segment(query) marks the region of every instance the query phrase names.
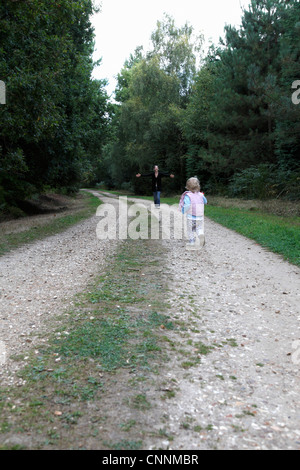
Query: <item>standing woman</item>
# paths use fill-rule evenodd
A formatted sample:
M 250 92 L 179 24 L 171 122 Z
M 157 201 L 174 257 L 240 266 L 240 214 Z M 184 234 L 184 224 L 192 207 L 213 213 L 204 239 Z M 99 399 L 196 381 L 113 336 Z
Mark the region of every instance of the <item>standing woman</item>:
M 136 177 L 146 177 L 151 176 L 152 180 L 152 188 L 154 200 L 155 207 L 159 208 L 160 206 L 161 181 L 163 175 L 164 176 L 168 176 L 174 179 L 174 175 L 169 173 L 164 172 L 160 172 L 158 167 L 159 166 L 155 165 L 153 171 L 153 172 L 145 174 L 139 174 L 141 173 L 136 174 Z

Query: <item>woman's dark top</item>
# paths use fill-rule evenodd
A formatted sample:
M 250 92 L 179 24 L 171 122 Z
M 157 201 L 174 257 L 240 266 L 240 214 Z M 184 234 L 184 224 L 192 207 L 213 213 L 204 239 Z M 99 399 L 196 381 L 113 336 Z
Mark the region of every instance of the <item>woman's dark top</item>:
M 152 178 L 152 190 L 153 192 L 157 191 L 161 191 L 161 180 L 162 176 L 170 176 L 170 173 L 163 172 L 159 171 L 156 179 L 155 174 L 155 173 L 153 170 L 153 172 L 145 174 L 141 174 L 142 177 L 146 177 L 151 176 Z

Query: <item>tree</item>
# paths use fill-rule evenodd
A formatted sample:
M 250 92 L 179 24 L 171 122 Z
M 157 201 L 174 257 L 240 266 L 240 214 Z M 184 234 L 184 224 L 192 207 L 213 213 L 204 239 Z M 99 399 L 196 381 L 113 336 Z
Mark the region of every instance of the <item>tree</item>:
M 196 75 L 194 81 L 195 81 L 187 108 L 181 111 L 179 120 L 184 139 L 187 144 L 186 159 L 185 163 L 186 167 L 186 173 L 188 177 L 197 175 L 200 180 L 206 182 L 206 186 L 209 178 L 213 178 L 219 176 L 220 168 L 218 154 L 214 154 L 210 144 L 210 126 L 212 118 L 211 113 L 211 106 L 214 99 L 218 93 L 213 67 L 209 66 L 204 66 Z
M 1 127 L 0 132 L 0 183 L 3 203 L 12 204 L 36 192 L 42 191 L 45 185 L 75 189 L 82 180 L 89 179 L 100 144 L 106 139 L 106 118 L 108 98 L 104 89 L 105 82 L 91 80 L 93 65 L 91 57 L 93 49 L 93 31 L 90 21 L 90 16 L 94 11 L 92 0 L 61 0 L 57 2 L 53 0 L 32 0 L 28 2 L 2 0 L 0 7 L 0 76 L 5 81 L 7 89 L 7 104 L 0 108 Z
M 116 95 L 119 105 L 115 116 L 116 130 L 114 141 L 110 147 L 111 155 L 110 164 L 114 171 L 115 183 L 120 185 L 122 177 L 128 176 L 126 170 L 121 172 L 120 168 L 130 169 L 132 176 L 138 171 L 149 171 L 154 164 L 159 164 L 161 168 L 171 170 L 177 175 L 177 188 L 181 185 L 185 177 L 185 172 L 182 164 L 185 152 L 184 143 L 179 122 L 180 110 L 186 106 L 191 89 L 196 68 L 196 59 L 195 52 L 200 47 L 198 39 L 193 42 L 193 29 L 186 24 L 183 28 L 176 28 L 173 19 L 166 15 L 164 20 L 157 23 L 157 29 L 152 35 L 153 49 L 145 54 L 141 48 L 137 48 L 135 52 L 125 64 L 123 69 L 119 75 Z M 136 183 L 135 179 L 131 176 L 132 184 Z
M 284 161 L 291 172 L 292 161 L 295 169 L 297 155 L 299 155 L 299 109 L 291 104 L 291 84 L 299 74 L 299 38 L 298 34 L 299 12 L 299 1 L 286 2 L 281 0 L 252 0 L 248 10 L 244 10 L 241 27 L 237 29 L 230 26 L 225 26 L 225 38 L 219 45 L 211 48 L 206 58 L 204 67 L 196 77 L 196 83 L 183 120 L 184 132 L 188 146 L 187 159 L 188 171 L 201 171 L 209 180 L 208 186 L 215 190 L 226 189 L 231 181 L 230 189 L 234 187 L 235 176 L 245 183 L 246 174 L 250 181 L 253 174 L 259 174 L 260 182 L 272 171 L 273 181 L 266 182 L 265 195 L 277 194 L 283 187 L 277 182 L 284 176 L 287 182 L 288 173 L 283 174 Z M 205 97 L 209 96 L 209 103 Z
M 180 84 L 180 94 L 183 100 L 187 100 L 190 93 L 196 71 L 196 56 L 200 53 L 203 41 L 203 36 L 201 35 L 194 37 L 192 26 L 186 23 L 181 27 L 176 27 L 174 19 L 165 13 L 163 20 L 157 22 L 157 29 L 152 33 L 151 38 L 153 46 L 153 50 L 147 55 L 150 57 L 156 57 L 159 61 L 159 67 L 169 75 L 178 77 Z
M 279 95 L 277 103 L 275 142 L 276 152 L 280 166 L 288 166 L 292 171 L 299 167 L 300 143 L 300 107 L 294 104 L 291 99 L 291 95 L 293 91 L 292 85 L 296 80 L 300 79 L 300 2 L 293 1 L 289 3 L 282 13 L 283 32 L 280 38 L 280 52 L 279 56 L 281 67 L 281 71 L 279 79 Z

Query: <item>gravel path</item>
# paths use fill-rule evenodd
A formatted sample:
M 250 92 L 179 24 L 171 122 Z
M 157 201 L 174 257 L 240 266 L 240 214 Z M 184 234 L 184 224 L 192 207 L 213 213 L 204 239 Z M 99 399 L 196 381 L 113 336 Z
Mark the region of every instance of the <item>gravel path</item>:
M 186 330 L 179 340 L 178 332 L 170 332 L 170 338 L 198 354 L 199 343 L 212 347 L 207 355 L 202 354 L 199 364 L 186 369 L 182 367 L 182 353 L 175 352 L 164 370 L 166 382 L 177 386 L 174 400 L 158 401 L 155 409 L 149 411 L 147 419 L 161 429 L 163 417 L 168 421 L 168 432 L 172 434 L 172 440 L 162 438 L 160 448 L 179 449 L 300 449 L 300 316 L 299 305 L 300 270 L 251 241 L 206 219 L 206 244 L 200 252 L 187 252 L 181 240 L 161 240 L 166 252 L 165 268 L 169 273 L 171 316 L 185 323 Z M 1 323 L 0 336 L 0 377 L 2 386 L 17 383 L 15 371 L 24 364 L 9 360 L 10 354 L 20 354 L 34 345 L 39 333 L 45 331 L 48 319 L 62 313 L 72 305 L 76 293 L 84 290 L 94 274 L 98 274 L 117 247 L 117 242 L 98 240 L 95 235 L 97 219 L 93 217 L 61 234 L 19 249 L 0 258 L 0 319 Z M 146 443 L 148 449 L 154 446 L 150 437 Z
M 74 296 L 84 290 L 95 274 L 105 268 L 106 259 L 113 255 L 117 243 L 110 240 L 98 240 L 96 236 L 96 226 L 99 220 L 94 216 L 76 225 L 62 233 L 22 247 L 0 258 L 0 377 L 2 385 L 9 385 L 19 382 L 15 374 L 18 369 L 24 366 L 24 362 L 10 360 L 10 356 L 22 355 L 26 351 L 40 341 L 39 334 L 45 331 L 48 321 L 71 308 L 74 303 Z
M 168 433 L 172 435 L 172 440 L 165 439 L 159 448 L 176 449 L 251 449 L 255 450 L 288 449 L 300 449 L 300 269 L 284 261 L 281 257 L 266 250 L 254 242 L 207 219 L 205 225 L 206 244 L 202 250 L 191 252 L 185 250 L 185 242 L 176 240 L 162 240 L 166 250 L 165 268 L 168 272 L 172 318 L 184 324 L 186 328 L 185 334 L 173 333 L 173 340 L 190 354 L 191 350 L 201 358 L 200 364 L 185 369 L 181 366 L 183 362 L 182 351 L 173 354 L 165 372 L 166 379 L 172 390 L 176 390 L 175 398 L 167 402 L 156 403 L 160 411 L 155 410 L 155 416 L 168 417 Z M 201 345 L 214 346 L 207 355 L 201 354 Z M 151 439 L 148 443 L 151 449 Z
M 182 380 L 180 389 L 168 412 L 173 418 L 173 427 L 176 437 L 171 446 L 175 449 L 300 449 L 300 297 L 300 270 L 284 261 L 278 256 L 266 251 L 253 242 L 206 219 L 206 245 L 196 256 L 185 252 L 180 242 L 164 242 L 169 251 L 169 269 L 172 274 L 171 304 L 188 327 L 186 336 L 192 338 L 193 344 L 220 345 L 201 358 L 201 364 L 190 371 L 188 379 Z M 200 425 L 202 429 L 198 437 L 192 433 L 178 434 L 181 425 L 190 421 Z M 175 360 L 170 366 L 169 380 L 175 379 L 179 370 Z

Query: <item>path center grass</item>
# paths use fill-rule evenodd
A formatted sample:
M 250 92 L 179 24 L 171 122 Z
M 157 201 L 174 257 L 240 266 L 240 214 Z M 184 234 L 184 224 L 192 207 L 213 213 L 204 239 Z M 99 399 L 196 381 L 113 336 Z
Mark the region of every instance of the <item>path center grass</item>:
M 69 434 L 84 415 L 86 420 L 88 412 L 86 403 L 99 402 L 111 386 L 115 374 L 123 369 L 133 373 L 137 371 L 141 374 L 152 372 L 167 358 L 162 343 L 162 332 L 175 327 L 165 312 L 165 301 L 157 290 L 159 286 L 164 293 L 166 288 L 166 278 L 162 276 L 156 280 L 157 260 L 162 248 L 156 243 L 154 251 L 152 247 L 153 241 L 129 240 L 121 244 L 118 251 L 104 274 L 99 275 L 94 284 L 88 287 L 88 291 L 77 296 L 76 308 L 59 319 L 60 326 L 51 336 L 46 347 L 42 346 L 33 354 L 28 366 L 20 374 L 25 383 L 22 387 L 0 391 L 0 402 L 2 443 L 3 438 L 13 434 L 32 435 L 40 443 L 34 448 L 76 448 Z M 89 425 L 85 431 L 88 435 L 93 426 Z M 89 419 L 98 419 L 97 415 Z

